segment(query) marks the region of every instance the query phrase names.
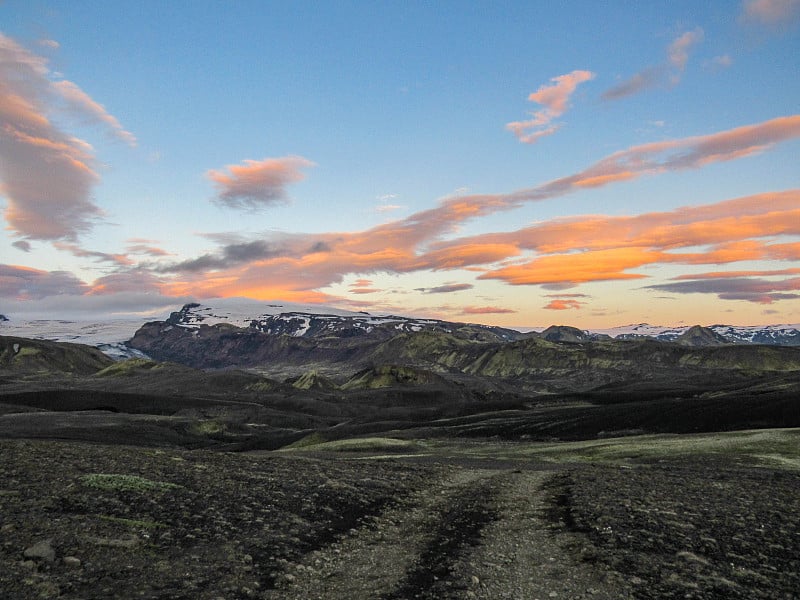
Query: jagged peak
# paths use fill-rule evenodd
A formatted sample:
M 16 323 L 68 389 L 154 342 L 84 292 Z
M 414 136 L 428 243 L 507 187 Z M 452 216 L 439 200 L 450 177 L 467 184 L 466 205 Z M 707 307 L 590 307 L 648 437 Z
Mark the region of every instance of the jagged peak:
M 723 345 L 731 343 L 728 339 L 709 328 L 698 325 L 693 325 L 675 339 L 675 342 L 684 346 L 710 346 Z

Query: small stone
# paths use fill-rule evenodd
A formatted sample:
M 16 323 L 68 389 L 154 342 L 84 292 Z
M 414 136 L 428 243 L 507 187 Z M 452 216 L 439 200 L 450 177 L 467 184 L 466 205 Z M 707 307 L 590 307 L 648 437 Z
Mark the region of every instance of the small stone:
M 77 568 L 81 566 L 81 561 L 79 558 L 72 556 L 65 556 L 62 560 L 64 565 L 73 568 Z
M 28 558 L 40 560 L 51 563 L 55 560 L 55 552 L 52 546 L 52 540 L 49 539 L 41 541 L 23 551 L 25 558 Z
M 471 577 L 471 581 L 473 586 L 479 586 L 480 584 L 480 580 L 477 576 L 473 575 Z
M 551 598 L 556 598 L 558 595 L 558 593 L 554 591 L 552 591 L 547 595 Z
M 582 547 L 580 551 L 580 557 L 582 561 L 589 562 L 593 562 L 597 560 L 599 556 L 598 552 L 595 546 L 591 544 L 587 544 Z

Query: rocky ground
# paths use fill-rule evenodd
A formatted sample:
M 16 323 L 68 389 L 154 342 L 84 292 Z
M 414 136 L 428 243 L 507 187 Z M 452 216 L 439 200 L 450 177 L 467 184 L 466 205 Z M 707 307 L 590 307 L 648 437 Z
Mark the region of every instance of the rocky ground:
M 572 472 L 559 475 L 550 484 L 558 491 L 562 518 L 569 530 L 585 534 L 589 540 L 582 551 L 588 559 L 601 563 L 635 585 L 634 596 L 644 598 L 787 599 L 800 598 L 800 474 L 793 472 L 754 467 L 706 457 L 674 463 L 665 462 L 622 469 L 600 467 L 580 473 Z
M 510 598 L 795 598 L 800 587 L 800 476 L 795 472 L 723 462 L 689 461 L 635 465 L 631 468 L 480 461 L 412 462 L 400 457 L 383 460 L 267 453 L 243 454 L 38 440 L 0 440 L 0 598 L 227 598 L 303 599 Z

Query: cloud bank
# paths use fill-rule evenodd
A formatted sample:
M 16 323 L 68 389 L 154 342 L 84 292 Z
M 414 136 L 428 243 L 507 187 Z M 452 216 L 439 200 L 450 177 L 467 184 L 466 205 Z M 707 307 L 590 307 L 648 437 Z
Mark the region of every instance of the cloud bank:
M 698 168 L 759 153 L 781 142 L 800 136 L 800 114 L 705 135 L 638 145 L 610 155 L 579 172 L 531 188 L 505 194 L 455 196 L 444 200 L 436 207 L 362 231 L 318 234 L 265 234 L 262 239 L 246 241 L 237 236 L 212 235 L 221 245 L 217 252 L 159 268 L 161 273 L 170 274 L 161 287 L 164 293 L 182 295 L 195 293 L 201 296 L 247 295 L 260 298 L 279 297 L 298 301 L 325 302 L 332 298 L 320 290 L 351 275 L 468 269 L 478 271 L 478 279 L 496 279 L 512 285 L 543 285 L 557 290 L 592 281 L 644 279 L 645 275 L 635 270 L 648 265 L 667 263 L 696 264 L 718 264 L 760 258 L 790 260 L 799 253 L 791 243 L 778 243 L 764 238 L 798 233 L 800 194 L 797 190 L 769 193 L 709 205 L 629 217 L 586 217 L 553 221 L 514 231 L 448 239 L 464 221 L 586 189 L 607 186 L 644 176 Z M 704 251 L 677 252 L 691 246 L 706 246 Z
M 4 215 L 9 228 L 23 239 L 75 241 L 79 235 L 90 230 L 103 211 L 91 200 L 91 190 L 100 178 L 95 171 L 93 149 L 88 143 L 69 134 L 51 121 L 51 115 L 64 108 L 73 113 L 78 113 L 91 124 L 98 124 L 129 144 L 135 144 L 134 136 L 122 128 L 119 121 L 70 81 L 52 81 L 53 74 L 48 68 L 46 59 L 29 51 L 7 36 L 0 34 L 0 124 L 0 193 L 8 199 Z

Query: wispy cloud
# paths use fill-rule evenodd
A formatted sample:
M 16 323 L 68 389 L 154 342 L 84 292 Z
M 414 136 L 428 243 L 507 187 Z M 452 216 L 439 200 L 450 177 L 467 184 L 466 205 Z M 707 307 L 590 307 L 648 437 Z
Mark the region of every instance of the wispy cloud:
M 50 115 L 61 110 L 64 105 L 80 112 L 87 118 L 105 125 L 117 136 L 132 142 L 134 137 L 122 128 L 117 120 L 71 82 L 52 82 L 46 59 L 29 51 L 7 36 L 0 34 L 0 123 L 0 183 L 7 201 L 4 217 L 10 229 L 20 237 L 30 239 L 75 241 L 79 235 L 88 231 L 103 213 L 91 199 L 91 190 L 99 179 L 94 169 L 93 149 L 88 143 L 69 134 L 50 120 Z
M 71 109 L 91 120 L 106 125 L 115 137 L 132 146 L 136 146 L 137 142 L 136 137 L 130 132 L 124 129 L 117 118 L 107 112 L 104 106 L 96 102 L 77 85 L 71 81 L 63 80 L 51 84 L 64 99 Z
M 423 293 L 430 294 L 453 293 L 468 290 L 474 288 L 474 285 L 465 283 L 453 283 L 429 288 L 416 288 L 416 291 L 419 291 Z
M 569 106 L 569 99 L 579 84 L 594 78 L 596 74 L 585 70 L 575 70 L 570 73 L 551 78 L 552 84 L 540 86 L 537 91 L 530 94 L 527 100 L 543 105 L 543 109 L 532 113 L 532 119 L 521 121 L 510 122 L 506 126 L 521 142 L 531 144 L 536 142 L 542 137 L 552 134 L 559 129 L 560 125 L 552 124 L 553 120 L 564 114 Z
M 800 275 L 800 268 L 790 268 L 788 269 L 759 270 L 741 271 L 720 271 L 682 275 L 674 277 L 673 280 L 686 280 L 709 279 L 731 278 L 752 277 L 770 277 L 788 275 Z
M 800 0 L 744 0 L 740 19 L 747 23 L 770 26 L 783 26 L 800 18 Z
M 726 69 L 733 65 L 733 60 L 731 56 L 727 54 L 719 55 L 714 57 L 703 65 L 712 70 L 719 70 Z
M 121 270 L 99 278 L 92 282 L 88 295 L 108 295 L 132 293 L 142 293 L 159 294 L 163 284 L 163 279 L 145 268 L 133 267 Z
M 791 278 L 778 281 L 756 278 L 736 278 L 712 278 L 673 282 L 648 286 L 651 289 L 682 294 L 698 293 L 707 294 L 714 294 L 719 298 L 725 300 L 742 300 L 762 304 L 771 304 L 780 300 L 793 300 L 800 299 L 800 285 L 800 278 Z
M 152 257 L 158 257 L 169 256 L 172 254 L 161 247 L 154 245 L 156 242 L 152 240 L 141 238 L 132 238 L 127 240 L 126 252 L 130 254 L 151 256 Z
M 606 100 L 615 100 L 630 96 L 655 87 L 668 84 L 674 85 L 679 82 L 686 67 L 688 61 L 691 48 L 703 40 L 704 34 L 700 27 L 680 35 L 669 44 L 666 51 L 666 59 L 663 63 L 647 67 L 627 79 L 612 87 L 602 94 L 602 98 Z
M 228 165 L 222 170 L 209 170 L 206 175 L 217 187 L 216 202 L 230 208 L 256 210 L 283 203 L 288 199 L 286 188 L 289 184 L 303 180 L 305 176 L 301 169 L 315 166 L 313 162 L 297 155 L 279 158 L 266 158 L 262 160 L 246 160 L 240 165 Z
M 349 288 L 349 292 L 355 294 L 370 294 L 382 292 L 383 290 L 373 287 L 373 281 L 368 279 L 358 279 L 350 285 Z
M 106 262 L 122 266 L 129 266 L 134 263 L 126 254 L 118 253 L 109 253 L 89 250 L 81 247 L 76 244 L 65 242 L 54 242 L 53 246 L 59 250 L 68 252 L 74 256 L 84 258 L 91 258 L 98 262 Z
M 515 310 L 503 307 L 491 306 L 468 306 L 463 308 L 460 314 L 467 315 L 505 314 L 512 314 L 518 312 Z
M 669 64 L 674 68 L 680 72 L 684 70 L 688 61 L 689 55 L 689 50 L 695 45 L 703 40 L 704 34 L 702 29 L 698 28 L 695 30 L 683 33 L 670 44 L 667 49 L 667 56 Z

